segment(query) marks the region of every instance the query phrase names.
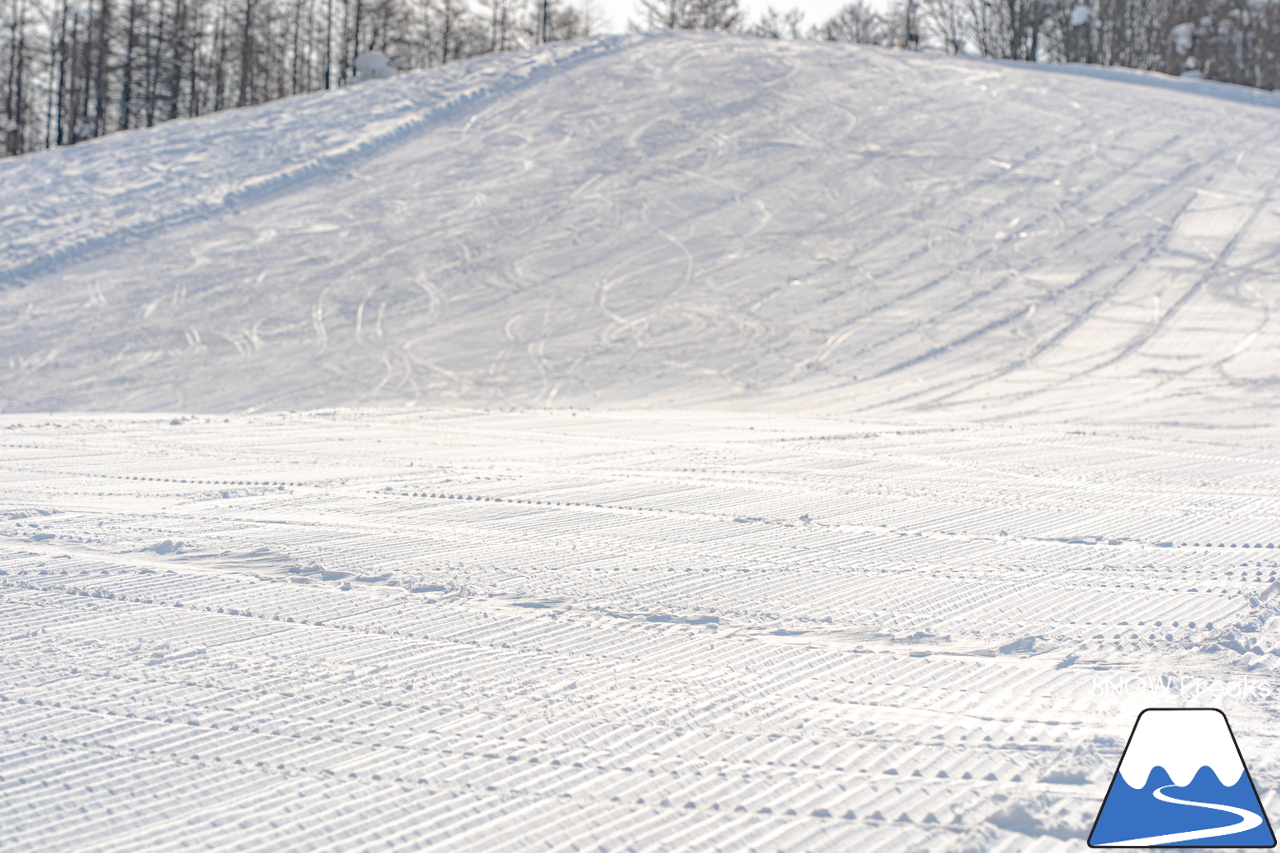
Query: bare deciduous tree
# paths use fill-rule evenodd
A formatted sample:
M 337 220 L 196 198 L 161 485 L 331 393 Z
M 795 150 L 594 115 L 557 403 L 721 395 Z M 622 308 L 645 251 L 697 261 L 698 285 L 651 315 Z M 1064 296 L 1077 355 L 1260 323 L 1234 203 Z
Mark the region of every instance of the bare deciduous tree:
M 805 14 L 800 9 L 795 7 L 784 13 L 780 13 L 770 5 L 757 23 L 748 29 L 747 33 L 754 36 L 764 38 L 796 40 L 802 38 L 802 32 L 800 28 Z
M 702 29 L 735 32 L 740 30 L 743 22 L 737 0 L 639 0 L 639 10 L 644 17 L 650 29 Z
M 884 19 L 862 0 L 855 0 L 843 7 L 818 30 L 824 40 L 838 42 L 865 44 L 886 45 L 890 43 L 890 28 Z

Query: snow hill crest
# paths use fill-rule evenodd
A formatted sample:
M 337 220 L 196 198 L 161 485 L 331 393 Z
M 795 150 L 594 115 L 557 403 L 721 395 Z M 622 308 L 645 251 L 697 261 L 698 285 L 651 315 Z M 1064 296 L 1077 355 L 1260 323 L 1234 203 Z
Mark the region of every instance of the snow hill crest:
M 330 406 L 663 407 L 857 414 L 904 412 L 923 418 L 1271 422 L 1280 400 L 1280 327 L 1270 319 L 1280 288 L 1275 218 L 1280 211 L 1280 132 L 1274 109 L 1113 79 L 914 52 L 693 33 L 613 36 L 506 54 L 127 133 L 0 163 L 0 410 L 253 411 Z

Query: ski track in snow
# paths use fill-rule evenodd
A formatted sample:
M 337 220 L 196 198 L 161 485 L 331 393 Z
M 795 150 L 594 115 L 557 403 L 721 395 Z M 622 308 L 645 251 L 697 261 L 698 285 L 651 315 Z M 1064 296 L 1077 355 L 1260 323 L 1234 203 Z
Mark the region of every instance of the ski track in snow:
M 1277 403 L 1276 244 L 1280 150 L 1275 110 L 1186 93 L 1197 87 L 1115 70 L 1106 79 L 941 56 L 716 36 L 629 35 L 484 58 L 425 73 L 203 117 L 0 164 L 0 279 L 0 410 L 241 411 L 415 402 L 428 405 L 693 407 L 978 419 L 1235 423 Z
M 1175 671 L 1210 680 L 1273 682 L 1277 668 L 1280 434 L 1264 431 L 959 427 L 774 416 L 682 413 L 441 412 L 339 412 L 220 417 L 7 415 L 0 419 L 0 630 L 0 792 L 0 847 L 6 850 L 264 849 L 469 849 L 974 850 L 1074 851 L 1082 844 L 1138 709 L 1178 701 L 1167 694 L 1114 694 L 1098 685 Z M 1256 698 L 1227 705 L 1265 806 L 1275 811 L 1279 746 L 1274 705 Z

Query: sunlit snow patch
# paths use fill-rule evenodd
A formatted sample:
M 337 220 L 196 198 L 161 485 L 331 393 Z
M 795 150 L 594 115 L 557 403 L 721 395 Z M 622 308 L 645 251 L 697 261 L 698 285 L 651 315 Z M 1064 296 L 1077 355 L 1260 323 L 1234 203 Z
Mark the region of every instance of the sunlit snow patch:
M 1216 709 L 1146 709 L 1140 714 L 1089 839 L 1090 847 L 1274 847 L 1275 839 L 1224 714 Z

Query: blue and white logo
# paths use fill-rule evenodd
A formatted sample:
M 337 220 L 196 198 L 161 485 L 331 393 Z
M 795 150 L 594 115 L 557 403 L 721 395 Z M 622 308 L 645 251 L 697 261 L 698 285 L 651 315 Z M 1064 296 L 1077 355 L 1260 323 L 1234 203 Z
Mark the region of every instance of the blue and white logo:
M 1139 716 L 1088 841 L 1089 847 L 1275 847 L 1276 841 L 1225 715 L 1217 709 L 1146 709 Z

